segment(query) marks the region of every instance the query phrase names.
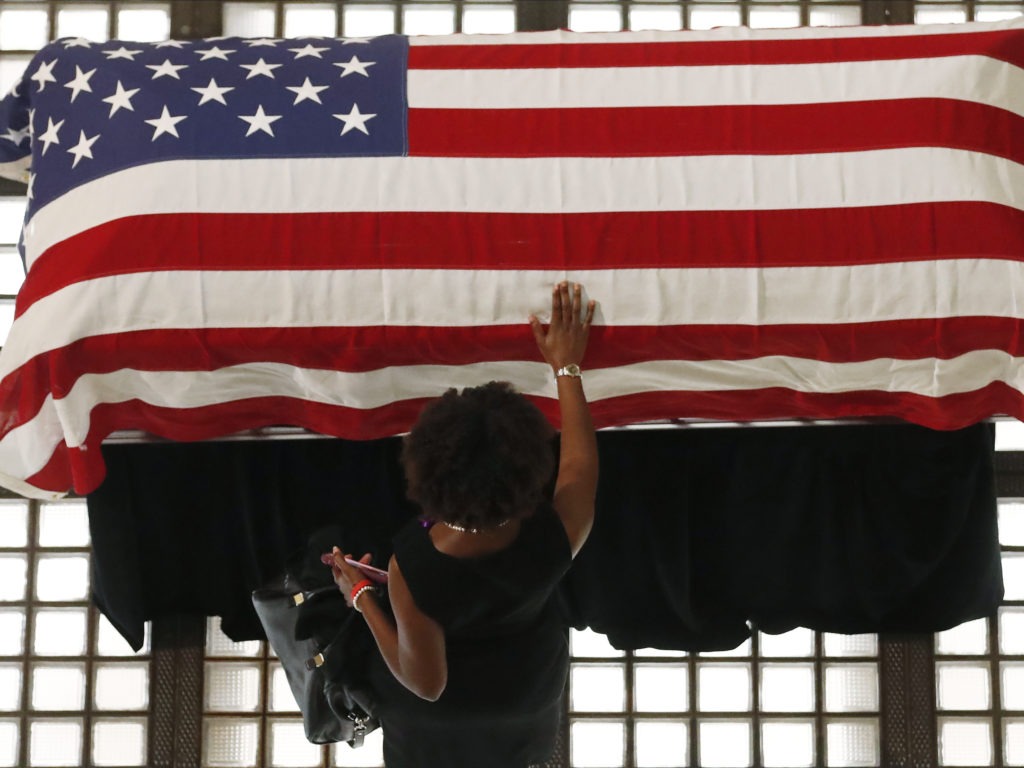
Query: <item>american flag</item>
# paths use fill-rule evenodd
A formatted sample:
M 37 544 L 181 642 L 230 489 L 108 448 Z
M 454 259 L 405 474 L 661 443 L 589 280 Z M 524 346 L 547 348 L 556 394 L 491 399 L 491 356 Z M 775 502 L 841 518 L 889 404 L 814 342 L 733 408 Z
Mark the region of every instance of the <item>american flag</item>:
M 554 385 L 525 325 L 528 313 L 543 314 L 553 282 L 580 281 L 601 304 L 584 375 L 598 426 L 667 418 L 753 419 L 888 416 L 946 430 L 1001 413 L 1021 417 L 1024 207 L 1024 23 L 956 26 L 592 34 L 560 32 L 488 36 L 262 39 L 225 38 L 157 43 L 56 41 L 38 53 L 0 111 L 0 172 L 28 181 L 30 198 L 22 244 L 28 272 L 0 363 L 0 482 L 29 496 L 91 491 L 104 476 L 99 443 L 114 430 L 137 429 L 183 441 L 276 424 L 361 440 L 405 432 L 425 400 L 451 387 L 508 379 L 555 417 Z

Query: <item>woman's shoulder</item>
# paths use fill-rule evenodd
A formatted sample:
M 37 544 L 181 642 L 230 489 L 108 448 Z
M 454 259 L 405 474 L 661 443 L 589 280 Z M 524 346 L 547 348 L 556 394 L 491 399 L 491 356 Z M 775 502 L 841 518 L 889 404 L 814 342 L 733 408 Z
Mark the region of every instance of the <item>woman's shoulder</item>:
M 430 567 L 434 567 L 432 561 L 438 553 L 433 548 L 429 536 L 430 521 L 418 517 L 407 522 L 393 537 L 393 549 L 394 555 L 403 566 L 416 562 L 427 561 Z
M 532 539 L 553 559 L 564 562 L 567 568 L 572 560 L 572 552 L 570 543 L 565 529 L 553 506 L 546 502 L 539 507 L 532 515 L 524 520 L 524 526 L 533 531 Z

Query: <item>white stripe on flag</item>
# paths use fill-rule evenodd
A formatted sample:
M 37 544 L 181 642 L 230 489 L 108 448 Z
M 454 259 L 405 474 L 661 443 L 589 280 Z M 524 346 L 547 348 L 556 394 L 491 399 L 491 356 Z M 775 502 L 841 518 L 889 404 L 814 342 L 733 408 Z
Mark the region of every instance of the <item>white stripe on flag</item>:
M 40 470 L 63 439 L 71 447 L 80 447 L 88 436 L 91 411 L 96 405 L 137 399 L 158 407 L 197 408 L 273 392 L 278 396 L 367 410 L 407 399 L 436 397 L 451 387 L 473 386 L 491 380 L 508 380 L 525 394 L 551 398 L 556 395 L 547 364 L 528 362 L 489 362 L 462 366 L 421 365 L 354 373 L 306 369 L 267 363 L 232 366 L 208 372 L 142 371 L 131 369 L 82 376 L 64 399 L 46 401 L 41 413 L 0 440 L 0 459 L 7 473 L 26 478 Z M 754 380 L 763 388 L 776 387 L 811 393 L 879 391 L 878 382 L 887 382 L 882 391 L 939 397 L 976 390 L 998 380 L 1020 391 L 1024 361 L 999 350 L 980 350 L 950 359 L 895 360 L 886 358 L 854 363 L 831 363 L 781 356 L 735 361 L 657 361 L 586 371 L 587 391 L 591 402 L 648 392 L 685 391 L 725 392 L 750 389 Z
M 600 301 L 595 322 L 608 326 L 837 324 L 909 319 L 981 316 L 1024 318 L 1024 263 L 1004 260 L 960 259 L 819 267 L 572 270 L 331 270 L 161 271 L 118 275 L 74 283 L 36 302 L 14 322 L 0 362 L 0 376 L 6 376 L 36 355 L 93 335 L 172 328 L 287 328 L 366 326 L 462 327 L 525 324 L 530 312 L 546 318 L 551 285 L 562 278 L 580 282 Z
M 933 58 L 804 64 L 525 69 L 410 70 L 408 74 L 409 108 L 485 109 L 639 107 L 804 104 L 923 98 L 945 98 L 989 104 L 1024 116 L 1024 71 L 1015 66 L 986 56 L 953 56 Z
M 53 244 L 111 220 L 154 213 L 256 213 L 277 214 L 332 211 L 491 212 L 553 214 L 613 211 L 750 210 L 833 208 L 953 201 L 991 202 L 1024 210 L 1024 166 L 988 154 L 952 149 L 926 147 L 802 155 L 584 158 L 452 158 L 423 157 L 178 160 L 130 168 L 77 187 L 39 210 L 25 228 L 27 267 Z
M 64 433 L 58 412 L 54 405 L 52 394 L 47 394 L 38 413 L 29 421 L 14 428 L 0 440 L 0 465 L 4 470 L 0 477 L 0 484 L 26 496 L 37 498 L 52 498 L 56 495 L 21 482 L 43 468 L 50 459 L 55 449 L 64 440 Z M 11 481 L 18 483 L 12 486 Z

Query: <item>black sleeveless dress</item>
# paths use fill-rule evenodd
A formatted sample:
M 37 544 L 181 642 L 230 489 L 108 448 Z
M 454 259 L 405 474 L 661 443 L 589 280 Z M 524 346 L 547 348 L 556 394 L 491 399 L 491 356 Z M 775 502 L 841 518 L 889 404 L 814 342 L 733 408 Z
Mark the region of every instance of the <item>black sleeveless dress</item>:
M 391 674 L 378 653 L 371 664 L 371 681 L 380 701 L 385 763 L 388 768 L 518 768 L 547 759 L 554 748 L 568 663 L 567 630 L 553 598 L 554 589 L 571 564 L 571 550 L 564 528 L 552 509 L 547 506 L 523 521 L 515 542 L 497 553 L 474 559 L 456 558 L 437 551 L 423 522 L 411 521 L 394 539 L 394 552 L 416 605 L 445 629 L 448 675 L 447 687 L 437 702 L 427 702 L 408 691 Z

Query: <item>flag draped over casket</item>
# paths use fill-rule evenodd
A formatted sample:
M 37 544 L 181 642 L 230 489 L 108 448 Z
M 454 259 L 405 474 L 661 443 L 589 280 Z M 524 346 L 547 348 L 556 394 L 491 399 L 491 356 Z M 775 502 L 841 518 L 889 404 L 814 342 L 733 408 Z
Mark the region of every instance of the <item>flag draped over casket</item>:
M 554 385 L 525 324 L 530 313 L 544 314 L 554 281 L 580 281 L 600 304 L 584 376 L 599 426 L 668 418 L 762 419 L 888 416 L 946 430 L 1001 413 L 1023 416 L 1020 331 L 1024 308 L 1024 72 L 1024 23 L 955 26 L 594 34 L 559 32 L 485 36 L 265 39 L 226 38 L 158 43 L 58 41 L 38 52 L 0 111 L 0 171 L 30 184 L 22 248 L 28 272 L 0 361 L 0 472 L 3 484 L 32 496 L 95 488 L 104 474 L 98 445 L 114 430 L 138 429 L 177 440 L 203 439 L 274 423 L 360 440 L 407 431 L 424 401 L 454 387 L 508 379 L 555 417 Z

